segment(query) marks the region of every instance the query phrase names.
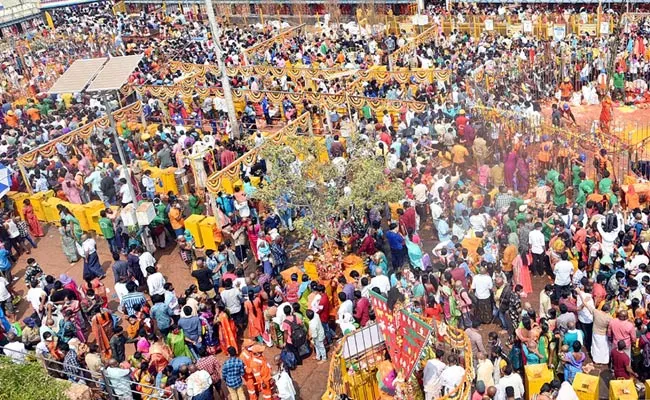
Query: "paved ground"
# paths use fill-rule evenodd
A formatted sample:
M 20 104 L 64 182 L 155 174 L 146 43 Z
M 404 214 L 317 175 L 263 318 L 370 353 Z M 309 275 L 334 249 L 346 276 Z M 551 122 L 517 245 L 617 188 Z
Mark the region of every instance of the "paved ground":
M 33 257 L 39 262 L 45 273 L 56 277 L 64 273 L 70 276 L 78 283 L 82 282 L 82 275 L 83 261 L 72 264 L 67 263 L 60 246 L 60 237 L 58 231 L 55 227 L 46 227 L 47 235 L 38 241 L 38 248 L 33 250 L 31 255 L 22 254 L 12 271 L 13 275 L 20 278 L 14 285 L 17 294 L 24 296 L 27 290 L 23 277 L 27 258 Z M 300 392 L 300 399 L 307 400 L 319 400 L 326 389 L 329 364 L 318 364 L 312 359 L 305 361 L 304 365 L 291 372 Z M 169 282 L 173 282 L 178 293 L 195 281 L 190 276 L 188 270 L 181 261 L 177 251 L 170 248 L 158 251 L 155 256 L 160 261 L 161 271 Z M 108 273 L 104 283 L 110 290 L 109 296 L 111 303 L 109 307 L 115 310 L 117 306 L 117 298 L 114 294 L 113 286 L 112 259 L 106 242 L 98 237 L 98 252 L 103 269 Z M 30 313 L 29 305 L 24 299 L 18 306 L 18 318 L 22 319 Z M 272 363 L 274 355 L 279 354 L 279 350 L 272 348 L 267 350 L 267 359 Z M 133 351 L 133 346 L 127 346 L 127 351 Z

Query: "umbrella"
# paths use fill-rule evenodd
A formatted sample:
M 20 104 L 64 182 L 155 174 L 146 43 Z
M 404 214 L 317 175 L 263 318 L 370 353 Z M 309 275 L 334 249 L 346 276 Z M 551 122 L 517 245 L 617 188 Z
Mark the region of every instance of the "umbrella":
M 10 190 L 11 182 L 11 177 L 12 171 L 7 167 L 0 163 L 0 198 L 4 197 Z

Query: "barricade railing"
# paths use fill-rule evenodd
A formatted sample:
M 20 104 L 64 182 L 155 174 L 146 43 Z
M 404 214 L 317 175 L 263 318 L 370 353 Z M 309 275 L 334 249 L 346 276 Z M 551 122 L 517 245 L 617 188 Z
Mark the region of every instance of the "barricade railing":
M 65 371 L 65 362 L 61 362 L 49 357 L 41 357 L 32 352 L 23 352 L 12 349 L 5 349 L 11 354 L 21 354 L 27 363 L 40 363 L 50 377 L 67 380 L 74 383 L 78 383 L 87 385 L 96 393 L 105 398 L 118 400 L 127 397 L 131 398 L 134 395 L 142 395 L 142 392 L 134 389 L 138 386 L 148 391 L 153 391 L 146 397 L 152 400 L 171 400 L 176 399 L 176 394 L 174 389 L 169 395 L 161 388 L 123 378 L 119 380 L 119 384 L 113 382 L 114 378 L 107 377 L 103 367 L 99 372 L 76 366 Z M 14 360 L 6 355 L 0 355 L 0 357 Z M 127 382 L 130 388 L 127 393 L 125 389 Z M 0 350 L 4 353 L 5 347 L 0 346 Z

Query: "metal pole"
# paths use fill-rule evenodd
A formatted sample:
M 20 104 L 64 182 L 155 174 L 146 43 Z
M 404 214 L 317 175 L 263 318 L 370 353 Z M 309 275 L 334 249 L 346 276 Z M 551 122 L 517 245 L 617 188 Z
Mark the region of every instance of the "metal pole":
M 313 136 L 314 135 L 313 131 L 313 127 L 312 122 L 311 113 L 308 113 L 308 130 L 309 136 Z
M 18 161 L 17 163 L 27 190 L 31 194 L 33 194 L 33 190 L 29 181 L 28 175 L 26 171 L 24 166 L 21 161 Z
M 120 161 L 124 170 L 124 174 L 127 182 L 127 186 L 129 190 L 133 203 L 132 214 L 133 212 L 133 221 L 136 221 L 136 207 L 137 203 L 135 191 L 132 182 L 130 173 L 122 145 L 117 132 L 116 125 L 108 100 L 107 93 L 102 93 L 102 100 L 106 109 L 107 118 L 108 118 L 113 136 L 113 140 L 115 140 L 118 151 L 120 157 Z
M 240 138 L 240 133 L 234 105 L 231 88 L 227 73 L 225 64 L 223 60 L 223 52 L 219 43 L 220 33 L 216 20 L 213 7 L 211 0 L 205 0 L 206 11 L 209 19 L 212 37 L 214 43 L 217 60 L 221 70 L 222 84 L 224 92 L 224 97 L 226 102 L 233 138 Z

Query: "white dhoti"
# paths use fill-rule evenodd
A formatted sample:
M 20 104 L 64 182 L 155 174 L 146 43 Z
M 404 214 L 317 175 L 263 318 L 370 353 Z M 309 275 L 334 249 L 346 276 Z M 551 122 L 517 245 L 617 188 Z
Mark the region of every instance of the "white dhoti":
M 592 343 L 591 351 L 593 362 L 599 364 L 608 364 L 609 360 L 610 350 L 608 341 L 606 335 L 599 335 L 594 333 L 592 337 L 593 338 Z

